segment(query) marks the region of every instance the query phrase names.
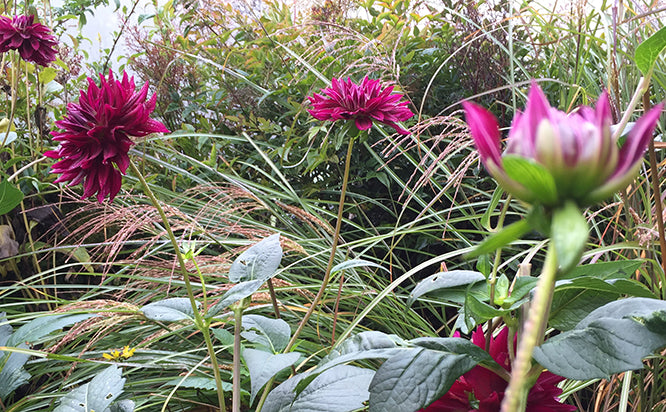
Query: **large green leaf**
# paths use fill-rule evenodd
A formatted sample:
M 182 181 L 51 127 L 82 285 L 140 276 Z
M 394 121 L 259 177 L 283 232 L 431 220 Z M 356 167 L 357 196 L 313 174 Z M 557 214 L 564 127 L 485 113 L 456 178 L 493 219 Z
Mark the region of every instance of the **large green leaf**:
M 252 295 L 266 282 L 262 279 L 258 279 L 245 282 L 241 282 L 230 289 L 223 295 L 221 300 L 217 304 L 210 308 L 206 314 L 207 318 L 213 317 L 232 304 Z
M 297 395 L 295 391 L 300 381 L 306 378 L 307 374 L 297 375 L 293 378 L 286 381 L 271 391 L 261 412 L 344 412 L 353 411 L 363 408 L 369 396 L 368 387 L 374 374 L 372 370 L 346 365 L 339 365 L 323 372 L 315 378 Z
M 9 212 L 17 206 L 18 206 L 24 197 L 23 192 L 5 180 L 0 183 L 0 215 L 3 215 Z
M 666 46 L 666 27 L 665 26 L 637 46 L 635 53 L 635 61 L 637 66 L 642 73 L 646 75 L 650 72 L 659 55 Z
M 243 315 L 242 322 L 242 326 L 245 331 L 240 334 L 249 341 L 263 346 L 274 353 L 278 353 L 285 349 L 289 341 L 291 334 L 291 330 L 289 324 L 285 321 L 281 319 L 273 319 L 258 315 Z
M 275 234 L 266 238 L 255 244 L 238 256 L 232 264 L 229 271 L 229 279 L 231 283 L 245 282 L 255 280 L 261 280 L 265 281 L 272 277 L 279 266 L 282 256 L 282 250 L 279 240 L 279 234 Z
M 144 306 L 141 310 L 145 317 L 152 320 L 164 322 L 173 322 L 188 319 L 193 320 L 194 314 L 189 298 L 169 298 L 154 302 Z M 198 302 L 196 306 L 201 306 Z
M 407 303 L 408 307 L 412 305 L 414 301 L 427 294 L 435 294 L 439 297 L 445 296 L 451 290 L 457 291 L 464 290 L 469 286 L 486 280 L 485 276 L 479 272 L 464 270 L 455 270 L 448 272 L 442 272 L 429 276 L 418 283 L 410 295 Z
M 95 376 L 90 382 L 78 387 L 63 397 L 54 412 L 102 412 L 107 411 L 111 404 L 123 391 L 125 379 L 121 377 L 122 372 L 116 365 L 112 365 Z
M 85 314 L 83 315 L 55 315 L 40 317 L 33 320 L 20 327 L 14 333 L 12 327 L 8 324 L 0 325 L 0 346 L 15 347 L 23 349 L 28 348 L 30 344 L 40 340 L 52 332 L 89 318 L 93 315 Z M 24 353 L 0 351 L 0 399 L 4 399 L 12 393 L 15 389 L 29 381 L 30 375 L 24 368 L 25 363 L 29 360 L 30 355 Z M 6 321 L 5 314 L 0 312 L 0 322 Z
M 559 330 L 570 330 L 588 314 L 599 307 L 616 300 L 623 295 L 627 295 L 635 297 L 655 297 L 652 292 L 639 282 L 629 278 L 643 262 L 635 260 L 607 262 L 581 266 L 577 267 L 557 281 L 550 312 L 549 325 Z
M 598 378 L 607 378 L 612 374 L 643 368 L 642 359 L 666 345 L 666 322 L 660 321 L 666 318 L 666 301 L 643 298 L 629 298 L 612 302 L 595 310 L 578 323 L 574 329 L 560 334 L 550 339 L 535 350 L 534 357 L 539 363 L 555 374 L 571 379 L 584 380 Z
M 413 412 L 427 406 L 434 401 L 444 395 L 458 378 L 482 361 L 492 363 L 492 358 L 484 351 L 469 341 L 461 338 L 425 338 L 411 341 L 419 346 L 409 351 L 401 352 L 386 360 L 377 371 L 370 385 L 369 412 Z
M 250 373 L 251 389 L 251 393 L 250 404 L 252 404 L 258 392 L 265 386 L 267 382 L 281 371 L 295 364 L 301 356 L 298 352 L 294 352 L 275 354 L 259 350 L 248 348 L 243 351 L 243 357 Z

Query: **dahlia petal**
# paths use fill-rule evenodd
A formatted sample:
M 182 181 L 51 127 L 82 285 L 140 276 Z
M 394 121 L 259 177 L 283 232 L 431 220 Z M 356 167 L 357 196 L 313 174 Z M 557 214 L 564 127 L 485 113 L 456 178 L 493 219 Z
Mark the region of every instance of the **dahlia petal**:
M 413 113 L 406 107 L 407 102 L 400 102 L 403 96 L 399 94 L 392 94 L 393 85 L 382 89 L 379 79 L 370 79 L 366 75 L 359 84 L 354 83 L 349 76 L 347 79 L 335 78 L 331 79 L 331 87 L 322 89 L 320 93 L 315 93 L 308 98 L 312 107 L 308 111 L 315 119 L 325 121 L 354 120 L 356 127 L 360 130 L 367 130 L 372 127 L 373 119 L 394 128 L 399 134 L 410 134 L 407 130 L 397 125 L 397 121 L 405 121 L 412 117 Z
M 496 118 L 488 111 L 482 107 L 470 102 L 463 102 L 466 119 L 470 129 L 472 137 L 477 148 L 482 162 L 487 167 L 488 163 L 493 162 L 496 166 L 501 166 L 500 139 L 499 127 Z
M 156 96 L 152 96 L 146 103 L 148 84 L 144 84 L 140 90 L 136 90 L 133 78 L 124 73 L 121 80 L 116 80 L 111 70 L 107 76 L 101 75 L 99 86 L 89 77 L 87 90 L 81 90 L 78 103 L 70 103 L 65 118 L 56 122 L 56 126 L 63 130 L 51 132 L 55 141 L 61 142 L 58 149 L 46 152 L 46 157 L 62 159 L 52 166 L 51 172 L 62 174 L 55 182 L 67 182 L 71 185 L 83 183 L 83 198 L 95 196 L 102 203 L 107 196 L 111 202 L 122 186 L 122 176 L 129 166 L 128 152 L 133 143 L 130 137 L 140 137 L 157 132 L 168 133 L 169 131 L 162 123 L 149 117 L 154 108 Z

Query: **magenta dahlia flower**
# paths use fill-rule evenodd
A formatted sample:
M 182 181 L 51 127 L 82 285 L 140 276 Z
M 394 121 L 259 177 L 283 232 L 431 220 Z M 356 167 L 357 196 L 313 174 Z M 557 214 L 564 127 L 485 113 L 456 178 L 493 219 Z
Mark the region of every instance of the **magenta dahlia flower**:
M 509 132 L 507 148 L 502 155 L 500 148 L 500 133 L 496 118 L 484 108 L 469 102 L 463 102 L 467 121 L 482 162 L 487 170 L 507 192 L 526 202 L 554 206 L 573 199 L 579 206 L 587 206 L 603 200 L 627 186 L 636 176 L 645 150 L 648 145 L 664 104 L 659 104 L 639 119 L 629 133 L 624 145 L 620 148 L 611 131 L 612 118 L 608 96 L 606 92 L 601 95 L 595 108 L 584 106 L 570 115 L 551 107 L 539 86 L 535 84 L 531 87 L 524 113 L 518 113 L 514 118 Z M 528 160 L 532 167 L 527 168 L 521 160 Z
M 469 412 L 473 411 L 486 412 L 496 412 L 500 411 L 501 402 L 508 384 L 504 379 L 491 371 L 480 366 L 476 366 L 457 380 L 445 395 L 420 412 Z M 563 391 L 556 385 L 565 379 L 549 372 L 543 372 L 529 392 L 527 403 L 526 412 L 567 412 L 576 410 L 576 406 L 563 404 L 559 401 L 558 397 Z M 508 352 L 508 328 L 504 327 L 495 338 L 491 338 L 489 353 L 494 360 L 506 370 L 510 371 L 510 358 Z M 485 348 L 485 338 L 482 328 L 478 327 L 472 335 L 472 342 L 481 348 Z
M 326 121 L 349 120 L 353 119 L 358 130 L 368 130 L 372 125 L 374 121 L 382 123 L 394 128 L 400 134 L 410 134 L 407 130 L 403 129 L 398 123 L 409 119 L 414 115 L 407 106 L 409 102 L 400 100 L 405 96 L 398 94 L 392 94 L 393 86 L 382 88 L 379 80 L 372 80 L 366 76 L 359 85 L 355 83 L 349 78 L 345 80 L 333 78 L 331 87 L 320 90 L 323 94 L 316 94 L 309 98 L 313 108 L 307 111 L 316 119 Z
M 51 132 L 55 140 L 61 143 L 56 150 L 46 152 L 45 156 L 56 159 L 61 159 L 52 166 L 52 173 L 62 174 L 55 182 L 70 182 L 69 186 L 83 183 L 84 190 L 83 199 L 97 194 L 97 200 L 101 203 L 108 194 L 111 201 L 119 191 L 121 186 L 121 175 L 125 173 L 129 165 L 128 151 L 133 144 L 132 137 L 142 137 L 152 133 L 168 133 L 169 131 L 163 124 L 149 117 L 155 108 L 156 94 L 147 101 L 148 82 L 137 92 L 133 78 L 124 73 L 122 81 L 114 79 L 113 74 L 110 70 L 108 79 L 100 74 L 100 87 L 96 85 L 92 78 L 88 78 L 88 91 L 81 91 L 78 103 L 70 103 L 67 108 L 68 114 L 55 125 L 64 131 Z
M 47 27 L 39 23 L 34 23 L 34 15 L 25 16 L 21 15 L 13 18 L 4 16 L 0 16 L 0 52 L 6 52 L 10 50 L 18 50 L 19 54 L 24 60 L 32 62 L 42 66 L 48 66 L 49 63 L 55 61 L 57 52 L 55 48 L 58 44 L 56 38 L 51 34 L 51 30 Z

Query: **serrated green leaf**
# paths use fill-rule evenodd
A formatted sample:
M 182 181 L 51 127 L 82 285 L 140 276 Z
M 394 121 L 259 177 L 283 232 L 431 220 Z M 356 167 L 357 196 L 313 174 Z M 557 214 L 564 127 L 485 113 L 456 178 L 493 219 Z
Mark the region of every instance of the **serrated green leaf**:
M 564 273 L 576 266 L 581 257 L 589 235 L 589 229 L 585 219 L 577 205 L 569 200 L 564 206 L 559 208 L 554 211 L 551 227 L 551 237 L 556 253 L 558 265 Z
M 485 276 L 479 272 L 463 270 L 456 270 L 448 272 L 441 272 L 430 276 L 419 282 L 411 293 L 407 302 L 408 307 L 412 305 L 414 301 L 427 294 L 431 294 L 437 292 L 445 292 L 449 289 L 458 288 L 456 289 L 465 288 L 470 285 L 486 280 Z
M 308 377 L 308 374 L 300 374 L 284 382 L 270 392 L 261 412 L 349 412 L 363 408 L 369 394 L 368 387 L 374 374 L 372 370 L 346 365 L 339 365 L 322 373 L 315 378 L 296 396 L 295 391 L 296 387 L 300 381 Z
M 194 314 L 189 298 L 168 298 L 163 300 L 151 303 L 141 308 L 141 311 L 147 319 L 163 322 L 173 322 L 188 319 L 193 320 Z M 197 306 L 201 306 L 200 305 L 197 301 Z
M 116 365 L 112 365 L 95 376 L 90 382 L 78 387 L 63 397 L 54 412 L 81 412 L 106 411 L 114 400 L 122 393 L 125 379 L 121 377 L 122 372 Z
M 637 66 L 642 73 L 646 75 L 650 72 L 658 57 L 666 46 L 666 27 L 663 27 L 636 47 L 635 56 L 634 60 Z
M 255 280 L 259 280 L 266 281 L 272 277 L 279 266 L 282 256 L 282 250 L 279 240 L 279 234 L 274 234 L 260 241 L 252 246 L 236 258 L 232 264 L 229 271 L 229 279 L 231 283 L 245 282 Z
M 412 412 L 427 406 L 435 400 L 443 396 L 460 376 L 470 370 L 482 360 L 492 362 L 490 356 L 471 342 L 460 338 L 429 338 L 412 341 L 420 346 L 408 351 L 402 352 L 386 360 L 377 371 L 370 385 L 369 412 Z
M 557 335 L 535 349 L 534 358 L 551 372 L 570 379 L 585 380 L 599 378 L 607 378 L 612 374 L 643 368 L 642 359 L 666 345 L 666 332 L 656 333 L 646 326 L 645 322 L 666 316 L 666 301 L 642 298 L 628 298 L 609 303 L 593 311 L 571 330 Z
M 259 392 L 266 384 L 269 380 L 285 369 L 293 365 L 300 359 L 301 355 L 295 352 L 273 354 L 264 351 L 248 348 L 243 351 L 243 357 L 250 373 L 251 391 L 250 404 L 254 403 L 254 399 Z

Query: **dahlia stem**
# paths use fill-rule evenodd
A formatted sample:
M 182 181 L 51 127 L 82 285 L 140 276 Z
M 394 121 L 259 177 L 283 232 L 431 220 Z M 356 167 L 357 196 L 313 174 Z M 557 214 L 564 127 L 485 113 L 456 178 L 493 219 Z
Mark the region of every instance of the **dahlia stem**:
M 182 254 L 177 240 L 173 232 L 167 217 L 163 209 L 138 168 L 130 158 L 129 166 L 141 183 L 144 192 L 149 198 L 161 217 L 164 227 L 171 242 L 178 260 L 180 269 L 185 285 L 187 293 L 193 312 L 195 319 L 195 325 L 201 332 L 205 342 L 210 359 L 216 384 L 219 405 L 221 412 L 226 412 L 226 408 L 224 398 L 224 394 L 219 367 L 209 331 L 209 324 L 202 317 L 196 304 L 193 288 L 189 279 L 189 274 L 186 268 L 184 258 Z
M 328 285 L 333 264 L 335 260 L 335 255 L 340 236 L 344 205 L 350 170 L 352 150 L 356 136 L 352 136 L 349 140 L 345 163 L 345 167 L 339 201 L 337 218 L 330 255 L 326 270 L 319 290 L 312 303 L 283 352 L 286 353 L 290 351 L 303 329 L 305 325 L 319 304 Z M 275 380 L 272 377 L 266 385 L 257 406 L 256 412 L 260 412 Z
M 548 312 L 554 289 L 558 264 L 554 245 L 550 243 L 545 260 L 543 270 L 538 280 L 534 295 L 519 344 L 514 363 L 512 367 L 511 376 L 501 407 L 501 412 L 520 412 L 525 411 L 528 393 L 530 389 L 528 376 L 532 363 L 533 352 L 539 341 L 548 319 Z
M 350 168 L 351 158 L 355 137 L 351 137 L 349 141 L 345 164 L 345 167 L 338 208 L 338 213 L 331 251 L 326 269 L 321 286 L 310 307 L 304 316 L 284 351 L 288 352 L 295 343 L 305 325 L 318 306 L 325 292 L 329 282 L 331 273 L 340 236 L 343 213 Z

